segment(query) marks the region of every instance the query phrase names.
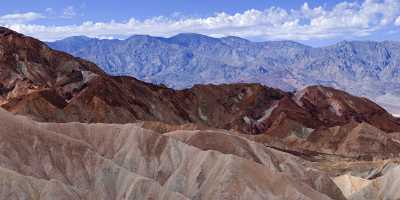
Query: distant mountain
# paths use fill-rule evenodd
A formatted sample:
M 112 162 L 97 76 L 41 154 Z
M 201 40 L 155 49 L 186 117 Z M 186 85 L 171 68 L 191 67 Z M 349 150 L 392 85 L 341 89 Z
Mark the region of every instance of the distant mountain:
M 106 74 L 99 68 L 95 64 L 49 48 L 44 43 L 4 28 L 0 28 L 0 46 L 3 51 L 0 60 L 0 106 L 5 109 L 14 113 L 29 116 L 40 121 L 67 122 L 71 121 L 90 122 L 123 123 L 136 122 L 137 120 L 156 121 L 177 125 L 189 123 L 204 125 L 208 127 L 237 130 L 244 133 L 259 134 L 265 133 L 283 124 L 295 121 L 309 128 L 315 129 L 342 126 L 351 122 L 366 122 L 386 132 L 400 132 L 400 123 L 382 108 L 367 99 L 353 96 L 339 90 L 320 86 L 310 86 L 296 93 L 286 92 L 256 84 L 242 84 L 198 85 L 189 89 L 176 91 L 172 89 L 143 82 L 131 77 L 121 76 L 110 76 Z M 178 36 L 172 41 L 185 45 L 213 43 L 212 39 L 205 37 L 196 37 L 199 41 L 188 44 L 183 44 L 194 39 L 187 40 L 182 36 Z
M 345 90 L 356 95 L 369 97 L 379 101 L 384 106 L 392 110 L 398 109 L 398 105 L 393 105 L 393 99 L 400 100 L 400 42 L 344 41 L 331 46 L 316 48 L 290 41 L 253 42 L 237 37 L 214 38 L 198 34 L 187 33 L 168 38 L 164 38 L 141 35 L 136 35 L 124 40 L 103 40 L 84 37 L 73 37 L 58 41 L 48 43 L 50 47 L 70 53 L 97 63 L 105 71 L 114 75 L 130 75 L 142 80 L 154 83 L 161 83 L 174 88 L 186 88 L 195 84 L 216 83 L 255 82 L 286 90 L 295 90 L 310 85 L 320 84 Z
M 140 81 L 132 77 L 122 76 L 109 76 L 92 63 L 52 49 L 42 42 L 7 29 L 0 27 L 0 175 L 0 200 L 12 197 L 33 197 L 37 199 L 185 199 L 327 199 L 364 199 L 399 199 L 398 184 L 390 184 L 397 181 L 400 170 L 398 163 L 400 155 L 400 119 L 396 118 L 368 99 L 354 96 L 340 90 L 322 86 L 311 86 L 296 92 L 286 92 L 257 84 L 244 83 L 212 85 L 197 85 L 189 89 L 177 90 Z M 170 42 L 182 46 L 209 46 L 219 40 L 202 36 L 185 35 L 170 39 L 156 39 L 142 35 L 144 40 L 153 39 L 158 43 Z M 231 37 L 222 39 L 242 45 L 250 42 L 238 38 Z M 292 42 L 270 44 L 281 46 L 303 46 Z

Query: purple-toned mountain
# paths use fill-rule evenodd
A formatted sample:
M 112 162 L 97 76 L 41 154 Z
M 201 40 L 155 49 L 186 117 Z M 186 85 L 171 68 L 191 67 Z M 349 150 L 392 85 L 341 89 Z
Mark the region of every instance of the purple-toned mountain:
M 162 83 L 175 89 L 188 88 L 196 84 L 213 84 L 244 82 L 257 83 L 285 90 L 300 90 L 307 86 L 314 85 L 323 85 L 343 90 L 359 96 L 365 96 L 374 100 L 395 114 L 400 114 L 400 67 L 400 43 L 389 41 L 382 42 L 360 41 L 344 41 L 331 46 L 315 48 L 290 41 L 253 42 L 237 37 L 214 38 L 202 35 L 188 33 L 165 38 L 137 35 L 124 40 L 101 40 L 84 37 L 74 37 L 48 43 L 52 47 L 89 60 L 95 62 L 108 73 L 116 75 L 128 75 L 149 82 L 158 84 Z
M 140 121 L 157 121 L 173 125 L 196 124 L 200 126 L 238 131 L 247 134 L 265 134 L 279 138 L 285 137 L 294 130 L 293 122 L 307 130 L 321 130 L 353 123 L 367 123 L 386 132 L 395 132 L 400 131 L 400 125 L 399 120 L 395 118 L 378 105 L 364 98 L 353 96 L 345 92 L 327 87 L 319 86 L 312 86 L 295 93 L 286 92 L 256 84 L 245 84 L 197 85 L 189 89 L 175 90 L 160 86 L 149 84 L 130 77 L 107 75 L 94 64 L 51 49 L 41 42 L 3 28 L 0 31 L 0 45 L 1 53 L 0 64 L 1 76 L 1 106 L 11 112 L 28 116 L 39 121 L 68 122 L 72 121 L 94 123 L 130 123 Z
M 27 197 L 38 199 L 258 199 L 351 199 L 398 199 L 396 179 L 398 171 L 400 121 L 370 100 L 351 95 L 343 91 L 323 86 L 311 86 L 297 92 L 287 92 L 257 84 L 242 83 L 214 85 L 196 85 L 190 89 L 178 90 L 143 82 L 131 77 L 108 75 L 92 63 L 52 49 L 36 39 L 22 35 L 5 28 L 0 28 L 0 103 L 2 108 L 22 116 L 16 116 L 0 108 L 0 199 Z M 179 40 L 181 44 L 189 45 L 186 40 Z

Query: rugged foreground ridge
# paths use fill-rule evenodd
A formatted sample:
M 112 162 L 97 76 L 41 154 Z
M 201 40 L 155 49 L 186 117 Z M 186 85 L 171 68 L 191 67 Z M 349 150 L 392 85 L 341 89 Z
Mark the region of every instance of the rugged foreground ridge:
M 118 125 L 69 123 L 65 124 L 41 124 L 22 117 L 17 117 L 2 110 L 0 110 L 0 123 L 2 128 L 0 132 L 1 143 L 0 152 L 0 198 L 5 199 L 20 199 L 26 197 L 30 199 L 300 199 L 344 199 L 340 191 L 329 177 L 320 171 L 306 168 L 312 166 L 309 162 L 264 146 L 225 132 L 208 132 L 204 133 L 188 132 L 171 133 L 169 137 L 144 129 L 134 124 Z M 220 142 L 221 146 L 208 145 L 208 142 Z M 205 144 L 193 144 L 192 138 L 197 141 L 202 140 Z M 179 140 L 171 138 L 178 136 Z
M 17 116 L 0 109 L 0 137 L 1 141 L 0 152 L 0 199 L 7 199 L 319 199 L 396 199 L 400 197 L 395 183 L 399 168 L 396 161 L 387 161 L 375 163 L 346 162 L 346 168 L 354 164 L 353 174 L 341 175 L 332 180 L 327 170 L 320 165 L 249 140 L 242 136 L 222 130 L 212 130 L 192 131 L 182 130 L 169 132 L 162 134 L 142 127 L 143 123 L 119 125 L 115 124 L 49 123 L 39 123 L 22 116 Z M 330 166 L 340 171 L 341 166 Z
M 107 75 L 93 63 L 51 49 L 41 42 L 5 28 L 0 28 L 0 106 L 9 112 L 0 109 L 0 199 L 19 199 L 27 197 L 31 199 L 141 199 L 375 199 L 395 199 L 400 197 L 396 192 L 399 186 L 390 183 L 398 172 L 400 148 L 400 121 L 373 102 L 329 87 L 313 86 L 291 93 L 255 84 L 197 85 L 190 89 L 176 90 L 143 82 L 130 77 L 115 77 Z M 10 113 L 26 116 L 16 116 Z

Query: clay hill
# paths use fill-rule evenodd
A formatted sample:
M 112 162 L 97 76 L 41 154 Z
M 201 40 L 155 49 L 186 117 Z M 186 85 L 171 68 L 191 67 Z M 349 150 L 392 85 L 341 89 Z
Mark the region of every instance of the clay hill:
M 0 110 L 0 195 L 1 199 L 96 199 L 344 199 L 349 198 L 368 199 L 369 192 L 374 193 L 373 198 L 399 198 L 394 189 L 385 186 L 392 173 L 398 173 L 397 165 L 400 152 L 400 120 L 394 117 L 372 101 L 328 87 L 312 86 L 293 93 L 254 84 L 198 85 L 186 90 L 174 90 L 161 85 L 154 85 L 126 76 L 109 76 L 92 63 L 52 49 L 40 41 L 5 28 L 0 28 L 0 106 L 7 111 Z M 352 181 L 365 179 L 356 188 Z M 378 183 L 383 186 L 379 187 L 370 186 Z
M 342 127 L 359 132 L 355 127 L 362 124 L 367 124 L 385 132 L 400 132 L 400 120 L 395 118 L 378 105 L 367 99 L 353 96 L 345 92 L 322 86 L 311 86 L 295 93 L 290 93 L 256 84 L 204 85 L 199 85 L 189 89 L 176 91 L 165 87 L 150 84 L 128 77 L 121 76 L 113 77 L 107 75 L 92 63 L 49 48 L 43 43 L 37 40 L 17 33 L 3 27 L 0 31 L 0 102 L 2 107 L 10 112 L 28 116 L 37 121 L 62 122 L 113 123 L 128 123 L 140 121 L 156 121 L 174 125 L 193 124 L 207 127 L 237 131 L 241 133 L 259 135 L 258 140 L 263 140 L 263 136 L 282 138 L 286 138 L 293 134 L 293 130 L 301 130 L 296 137 L 303 139 L 310 135 L 305 145 L 303 141 L 298 145 L 304 148 L 315 145 L 309 143 L 317 143 L 336 152 L 344 137 L 328 137 L 340 141 L 332 141 L 325 145 L 318 141 L 319 135 L 325 136 Z

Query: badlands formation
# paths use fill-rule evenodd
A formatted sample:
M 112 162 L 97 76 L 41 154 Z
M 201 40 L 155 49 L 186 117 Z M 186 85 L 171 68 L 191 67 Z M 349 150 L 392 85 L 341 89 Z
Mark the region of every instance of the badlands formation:
M 5 28 L 0 28 L 0 176 L 0 199 L 208 199 L 341 199 L 400 199 L 400 178 L 399 154 L 400 150 L 400 119 L 394 117 L 372 101 L 328 87 L 312 86 L 296 92 L 286 92 L 256 84 L 199 85 L 183 90 L 174 90 L 163 86 L 153 85 L 126 76 L 109 76 L 92 63 L 52 49 L 44 43 Z

